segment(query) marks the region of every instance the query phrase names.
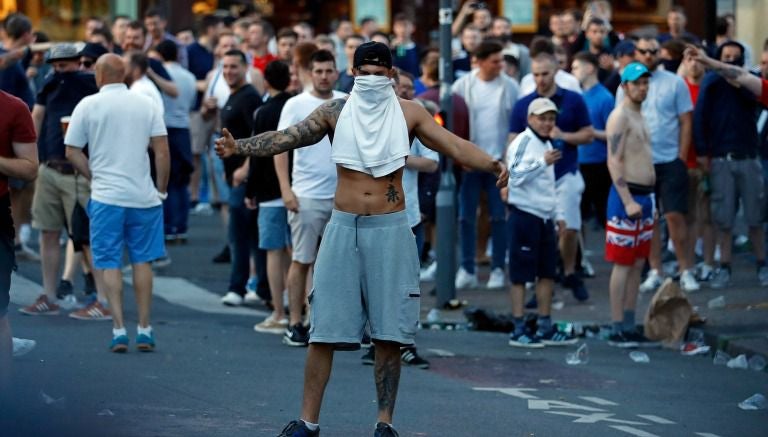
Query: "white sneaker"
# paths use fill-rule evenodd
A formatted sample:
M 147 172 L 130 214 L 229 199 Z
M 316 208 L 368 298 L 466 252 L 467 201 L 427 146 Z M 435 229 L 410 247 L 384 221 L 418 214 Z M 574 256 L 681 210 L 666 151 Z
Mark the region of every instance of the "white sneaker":
M 504 269 L 498 267 L 492 270 L 488 281 L 486 285 L 486 289 L 499 289 L 505 287 L 505 274 Z
M 639 287 L 639 291 L 643 293 L 654 292 L 662 283 L 663 278 L 660 276 L 659 271 L 655 269 L 649 270 L 646 280 L 642 282 Z
M 420 274 L 420 282 L 434 282 L 436 277 L 437 261 L 433 261 L 427 268 L 421 269 Z
M 702 262 L 697 266 L 697 270 L 698 274 L 697 273 L 696 279 L 701 282 L 706 282 L 710 280 L 714 275 L 715 271 L 714 267 L 713 267 Z
M 688 293 L 695 292 L 700 290 L 700 284 L 696 280 L 691 270 L 685 270 L 680 277 L 680 285 L 683 291 Z
M 244 304 L 249 305 L 258 304 L 262 300 L 255 291 L 247 291 L 244 297 L 243 302 Z
M 228 306 L 239 306 L 243 304 L 243 297 L 236 293 L 229 290 L 221 299 L 221 303 Z
M 191 215 L 208 216 L 213 215 L 214 211 L 210 203 L 198 203 L 190 212 Z
M 478 283 L 476 274 L 471 274 L 466 271 L 462 266 L 458 270 L 455 281 L 455 289 L 476 288 Z
M 63 299 L 57 299 L 56 304 L 60 306 L 63 309 L 67 310 L 71 310 L 77 308 L 79 304 L 76 297 L 72 294 L 67 294 Z
M 289 323 L 287 317 L 280 320 L 275 321 L 273 315 L 271 315 L 260 323 L 254 325 L 254 329 L 256 332 L 265 333 L 277 334 L 279 335 L 284 334 Z
M 23 339 L 14 337 L 12 338 L 13 350 L 12 357 L 19 357 L 24 355 L 28 353 L 34 349 L 36 345 L 36 341 L 29 339 Z

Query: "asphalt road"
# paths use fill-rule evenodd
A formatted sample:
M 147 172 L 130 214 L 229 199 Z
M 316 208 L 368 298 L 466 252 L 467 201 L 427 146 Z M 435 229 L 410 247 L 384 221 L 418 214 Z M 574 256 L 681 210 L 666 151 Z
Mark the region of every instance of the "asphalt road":
M 190 245 L 171 248 L 173 266 L 159 273 L 152 318 L 158 345 L 155 353 L 109 353 L 110 322 L 80 322 L 65 316 L 30 317 L 17 314 L 18 304 L 35 297 L 40 279 L 39 266 L 23 261 L 15 279 L 10 318 L 16 336 L 38 340 L 37 349 L 15 360 L 15 384 L 12 404 L 0 408 L 0 436 L 275 436 L 299 411 L 305 349 L 282 346 L 279 335 L 257 334 L 251 329 L 264 313 L 250 309 L 229 310 L 216 303 L 216 296 L 225 292 L 227 267 L 209 264 L 222 233 L 215 218 L 195 218 Z M 563 358 L 576 347 L 525 351 L 508 347 L 505 334 L 476 332 L 424 330 L 418 334 L 419 351 L 433 364 L 428 371 L 404 367 L 394 423 L 401 436 L 746 436 L 766 436 L 768 411 L 742 411 L 736 404 L 757 392 L 768 394 L 768 374 L 713 365 L 709 357 L 685 357 L 670 350 L 647 350 L 650 364 L 633 363 L 626 351 L 614 349 L 599 340 L 588 339 L 589 363 L 570 367 Z M 372 436 L 376 412 L 372 367 L 360 365 L 361 352 L 338 352 L 320 419 L 322 436 Z M 136 315 L 130 288 L 127 284 L 126 296 L 129 336 L 134 337 Z

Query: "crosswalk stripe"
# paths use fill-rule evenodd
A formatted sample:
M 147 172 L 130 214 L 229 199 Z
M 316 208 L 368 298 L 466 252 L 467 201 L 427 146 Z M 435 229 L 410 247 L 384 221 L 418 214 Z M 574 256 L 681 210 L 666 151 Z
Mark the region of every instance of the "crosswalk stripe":
M 183 278 L 156 276 L 153 283 L 153 295 L 161 298 L 174 305 L 182 306 L 193 310 L 206 313 L 235 315 L 239 316 L 262 317 L 268 316 L 270 312 L 242 307 L 227 307 L 221 304 L 219 295 L 202 288 Z M 11 301 L 20 306 L 27 306 L 33 304 L 38 296 L 43 294 L 43 288 L 37 283 L 28 279 L 14 272 L 11 282 Z M 127 274 L 124 278 L 126 283 L 131 284 L 133 279 Z

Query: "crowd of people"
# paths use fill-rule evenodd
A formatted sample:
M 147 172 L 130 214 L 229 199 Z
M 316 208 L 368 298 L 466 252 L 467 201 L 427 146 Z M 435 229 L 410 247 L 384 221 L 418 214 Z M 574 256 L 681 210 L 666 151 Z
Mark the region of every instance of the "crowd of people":
M 83 43 L 53 43 L 21 13 L 11 14 L 3 22 L 0 55 L 0 98 L 3 102 L 0 136 L 0 223 L 3 229 L 1 315 L 6 314 L 8 281 L 16 256 L 40 261 L 44 294 L 20 312 L 31 316 L 56 315 L 65 310 L 77 320 L 114 320 L 110 350 L 123 353 L 130 345 L 122 314 L 122 273 L 131 270 L 139 311 L 136 346 L 143 351 L 156 347 L 150 320 L 152 270 L 171 264 L 165 245 L 187 244 L 189 215 L 220 214 L 224 247 L 211 261 L 230 264 L 229 283 L 220 301 L 224 306 L 267 304 L 272 313 L 254 326 L 256 332 L 280 335 L 287 346 L 306 346 L 323 333 L 308 322 L 327 315 L 329 302 L 313 300 L 312 289 L 345 279 L 313 267 L 318 260 L 321 236 L 353 226 L 353 251 L 366 246 L 365 223 L 337 213 L 338 206 L 355 200 L 354 211 L 366 210 L 368 191 L 359 198 L 339 197 L 342 179 L 350 183 L 377 155 L 350 150 L 350 145 L 391 140 L 386 153 L 395 153 L 399 143 L 381 123 L 398 123 L 395 109 L 381 117 L 365 113 L 364 100 L 345 104 L 362 114 L 347 120 L 341 108 L 347 96 L 383 93 L 369 76 L 386 75 L 399 101 L 412 101 L 440 121 L 440 50 L 415 43 L 413 19 L 396 13 L 390 34 L 381 31 L 374 19 L 336 21 L 332 33 L 315 35 L 312 25 L 302 22 L 278 30 L 255 10 L 239 16 L 204 15 L 196 29 L 170 34 L 163 10 L 150 8 L 139 21 L 126 16 L 86 19 Z M 768 267 L 765 261 L 765 183 L 768 178 L 768 112 L 759 79 L 768 79 L 768 40 L 757 57 L 748 45 L 735 39 L 733 15 L 717 18 L 717 40 L 707 44 L 686 30 L 685 10 L 675 7 L 667 15 L 668 33 L 618 33 L 612 28 L 610 2 L 590 1 L 584 9 L 552 13 L 548 32 L 525 45 L 512 34 L 512 23 L 475 2 L 465 2 L 453 22 L 453 133 L 509 169 L 509 184 L 497 185 L 498 173 L 456 165 L 460 257 L 455 288 L 510 289 L 515 327 L 508 344 L 528 348 L 574 344 L 575 338 L 551 322 L 555 282 L 581 302 L 591 298 L 583 278 L 595 276 L 583 244 L 587 231 L 605 235 L 606 259 L 614 265 L 609 281 L 613 329 L 608 343 L 622 348 L 652 343 L 635 326 L 636 295 L 661 286 L 666 238 L 682 290 L 693 293 L 704 283 L 718 289 L 730 285 L 734 233 L 747 232 L 756 259 L 756 281 L 768 287 Z M 421 272 L 399 272 L 429 282 L 435 277 L 436 193 L 440 176 L 434 135 L 413 125 L 417 118 L 409 108 L 403 129 L 420 133 L 404 156 L 363 171 L 384 182 L 385 205 L 404 205 L 407 224 L 414 235 Z M 408 336 L 395 352 L 386 346 L 382 354 L 425 369 L 428 365 Z M 213 143 L 219 138 L 238 139 L 238 151 L 217 156 Z M 86 300 L 78 303 L 72 286 L 79 267 L 83 272 Z M 364 338 L 380 339 L 383 321 L 371 319 Z M 246 140 L 279 130 L 285 137 L 270 137 L 271 146 Z M 478 281 L 478 266 L 488 264 L 491 272 L 484 285 Z M 381 280 L 345 288 L 377 289 L 389 283 Z M 360 60 L 359 52 L 374 52 L 385 46 L 388 54 Z M 39 230 L 39 253 L 30 246 L 31 228 Z M 525 322 L 525 308 L 537 312 L 536 328 Z M 324 115 L 330 129 L 303 122 Z M 404 305 L 419 304 L 417 282 Z M 362 362 L 377 364 L 376 348 L 371 347 Z M 393 67 L 391 72 L 370 72 L 361 65 Z M 113 248 L 127 246 L 131 267 Z M 408 154 L 401 180 L 395 163 Z M 332 302 L 360 299 L 338 295 Z M 392 423 L 389 409 L 380 422 Z M 525 303 L 526 290 L 532 288 L 534 296 Z M 5 316 L 0 329 L 9 332 Z

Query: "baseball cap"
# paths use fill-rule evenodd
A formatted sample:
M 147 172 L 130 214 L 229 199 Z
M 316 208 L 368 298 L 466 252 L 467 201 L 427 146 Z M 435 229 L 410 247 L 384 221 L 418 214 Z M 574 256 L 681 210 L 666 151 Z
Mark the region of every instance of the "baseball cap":
M 108 50 L 100 44 L 92 43 L 86 43 L 83 49 L 79 52 L 79 56 L 84 56 L 96 60 L 102 55 L 108 53 Z
M 631 40 L 624 40 L 617 45 L 614 50 L 614 54 L 616 57 L 627 56 L 633 56 L 636 48 L 635 43 Z
M 73 44 L 67 43 L 62 43 L 53 46 L 50 51 L 50 54 L 46 62 L 50 63 L 55 61 L 66 60 L 70 60 L 79 59 L 80 55 L 79 55 L 77 47 Z
M 651 76 L 651 74 L 645 65 L 641 63 L 637 62 L 632 62 L 625 67 L 621 75 L 621 83 L 631 82 L 635 81 L 641 77 L 646 76 Z
M 558 109 L 554 102 L 547 98 L 540 97 L 535 99 L 529 104 L 528 109 L 528 115 L 540 115 L 549 112 L 558 112 Z
M 359 45 L 354 54 L 353 63 L 353 68 L 358 68 L 364 65 L 371 65 L 382 66 L 388 68 L 393 68 L 392 55 L 390 49 L 383 43 L 372 41 Z

